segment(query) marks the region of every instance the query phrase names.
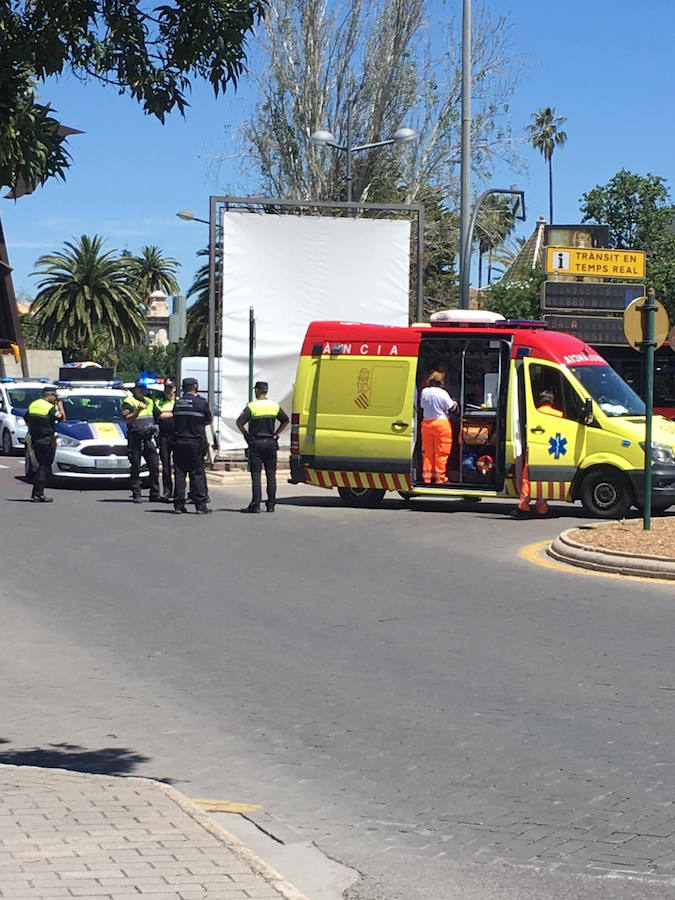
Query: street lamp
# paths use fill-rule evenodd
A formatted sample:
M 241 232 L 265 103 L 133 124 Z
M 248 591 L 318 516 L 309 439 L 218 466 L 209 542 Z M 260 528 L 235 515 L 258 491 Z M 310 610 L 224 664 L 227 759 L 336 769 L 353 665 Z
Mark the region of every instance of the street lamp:
M 460 256 L 460 295 L 459 309 L 469 309 L 470 304 L 469 289 L 469 279 L 471 256 L 471 251 L 474 231 L 479 211 L 485 199 L 489 196 L 499 194 L 512 196 L 512 216 L 525 222 L 525 198 L 524 191 L 520 190 L 518 186 L 514 184 L 508 189 L 502 189 L 494 188 L 484 191 L 477 200 L 467 226 L 467 230 L 460 244 L 461 251 Z
M 215 397 L 215 279 L 216 213 L 215 197 L 210 197 L 210 204 L 209 221 L 197 217 L 190 210 L 180 210 L 175 214 L 184 221 L 195 221 L 209 225 L 209 286 L 208 309 L 208 335 L 207 339 L 208 353 L 207 386 L 208 404 L 213 413 Z
M 346 191 L 346 202 L 352 202 L 352 154 L 358 152 L 384 146 L 405 144 L 417 139 L 418 133 L 412 128 L 400 128 L 388 139 L 354 146 L 352 131 L 352 100 L 347 102 L 347 136 L 345 144 L 340 144 L 329 130 L 317 130 L 310 137 L 310 142 L 316 146 L 328 146 L 347 154 Z

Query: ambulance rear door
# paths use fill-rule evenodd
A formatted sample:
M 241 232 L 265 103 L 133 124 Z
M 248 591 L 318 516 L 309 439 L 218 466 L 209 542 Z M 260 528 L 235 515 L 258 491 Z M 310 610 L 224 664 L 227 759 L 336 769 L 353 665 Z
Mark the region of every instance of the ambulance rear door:
M 312 468 L 326 470 L 401 473 L 410 474 L 415 376 L 417 357 L 344 355 L 339 354 L 323 355 L 319 359 L 312 406 L 314 414 L 310 418 L 311 433 L 305 443 L 306 452 L 313 446 L 313 459 L 306 455 L 306 461 Z

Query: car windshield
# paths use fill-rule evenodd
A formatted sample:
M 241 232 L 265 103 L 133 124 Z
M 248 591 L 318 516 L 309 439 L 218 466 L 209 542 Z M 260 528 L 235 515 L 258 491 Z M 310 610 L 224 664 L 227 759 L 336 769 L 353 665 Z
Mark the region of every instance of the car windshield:
M 123 420 L 121 405 L 121 396 L 105 396 L 97 395 L 87 396 L 79 395 L 77 396 L 68 396 L 63 399 L 63 403 L 67 421 L 101 422 L 114 422 Z
M 607 416 L 645 415 L 645 405 L 643 401 L 623 379 L 608 365 L 571 366 L 569 369 Z
M 38 387 L 32 388 L 17 388 L 9 390 L 8 394 L 11 407 L 23 409 L 28 407 L 33 401 L 42 397 L 42 388 Z

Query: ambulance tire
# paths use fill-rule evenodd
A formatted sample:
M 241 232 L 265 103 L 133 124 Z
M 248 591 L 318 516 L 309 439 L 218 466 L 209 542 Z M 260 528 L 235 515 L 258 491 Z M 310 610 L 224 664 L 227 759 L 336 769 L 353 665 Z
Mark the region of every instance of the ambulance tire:
M 338 487 L 338 493 L 345 504 L 352 507 L 369 508 L 377 506 L 381 501 L 385 495 L 386 491 L 382 489 L 356 488 L 346 487 Z
M 586 512 L 595 517 L 606 519 L 621 519 L 628 513 L 633 501 L 628 485 L 621 473 L 614 469 L 606 468 L 593 470 L 584 480 L 581 487 L 581 500 Z

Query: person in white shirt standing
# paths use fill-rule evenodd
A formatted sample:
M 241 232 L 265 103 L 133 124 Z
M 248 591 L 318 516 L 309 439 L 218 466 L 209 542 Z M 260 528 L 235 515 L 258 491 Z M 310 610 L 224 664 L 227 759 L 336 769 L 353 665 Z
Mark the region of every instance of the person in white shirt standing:
M 425 484 L 443 484 L 447 482 L 447 466 L 453 440 L 451 424 L 448 417 L 450 413 L 457 409 L 457 403 L 443 387 L 444 377 L 441 371 L 432 371 L 425 380 L 427 386 L 421 391 L 420 402 L 423 413 L 421 431 L 422 453 L 423 457 L 422 478 Z

